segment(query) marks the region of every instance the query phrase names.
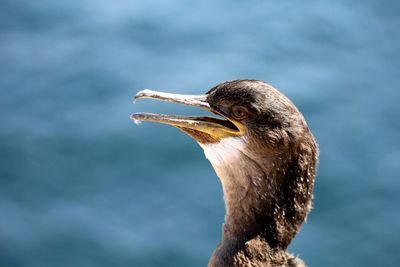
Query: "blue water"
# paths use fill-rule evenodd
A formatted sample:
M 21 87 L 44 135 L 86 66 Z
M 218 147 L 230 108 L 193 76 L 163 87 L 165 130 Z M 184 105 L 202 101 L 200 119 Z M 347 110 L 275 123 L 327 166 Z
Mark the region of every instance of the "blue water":
M 131 112 L 144 111 L 184 114 L 200 114 L 197 109 L 152 101 L 139 101 L 135 106 L 131 102 L 132 96 L 143 87 L 178 93 L 202 93 L 222 81 L 240 78 L 262 79 L 279 88 L 299 106 L 319 142 L 321 153 L 319 172 L 316 183 L 314 209 L 290 248 L 311 266 L 398 266 L 400 241 L 400 142 L 400 90 L 400 1 L 394 1 L 223 1 L 99 1 L 1 0 L 0 5 L 0 267 L 181 266 L 205 266 L 220 237 L 224 206 L 219 182 L 200 148 L 186 135 L 168 126 L 146 123 L 138 127 L 128 119 Z

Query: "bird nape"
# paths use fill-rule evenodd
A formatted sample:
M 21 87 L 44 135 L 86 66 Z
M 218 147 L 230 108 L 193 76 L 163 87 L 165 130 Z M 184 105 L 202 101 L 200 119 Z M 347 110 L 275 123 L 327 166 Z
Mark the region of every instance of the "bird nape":
M 150 121 L 172 125 L 185 132 L 200 144 L 222 183 L 226 210 L 225 221 L 221 241 L 210 258 L 208 266 L 305 266 L 303 261 L 287 252 L 287 247 L 299 230 L 311 208 L 314 180 L 318 158 L 318 149 L 317 144 L 302 115 L 291 101 L 276 89 L 262 81 L 254 80 L 235 80 L 219 84 L 203 95 L 181 95 L 145 90 L 138 92 L 134 99 L 148 98 L 200 107 L 218 115 L 218 117 L 204 116 L 180 116 L 145 113 L 135 113 L 130 116 L 135 121 Z

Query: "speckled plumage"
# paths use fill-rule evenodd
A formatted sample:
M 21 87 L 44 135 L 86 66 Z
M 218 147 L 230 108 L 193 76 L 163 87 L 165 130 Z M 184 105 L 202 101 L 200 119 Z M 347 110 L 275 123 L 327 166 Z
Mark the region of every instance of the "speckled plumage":
M 202 107 L 227 119 L 225 120 L 207 117 L 189 117 L 142 113 L 136 113 L 131 116 L 133 120 L 145 120 L 169 124 L 175 126 L 188 134 L 200 144 L 221 181 L 226 209 L 226 213 L 221 240 L 210 259 L 208 267 L 305 267 L 303 261 L 287 252 L 288 246 L 299 230 L 312 206 L 312 196 L 318 158 L 318 149 L 317 144 L 302 115 L 291 101 L 276 89 L 262 81 L 254 80 L 234 80 L 217 85 L 204 95 L 188 96 L 145 90 L 138 93 L 135 98 L 150 98 Z
M 225 160 L 224 164 L 210 160 L 223 185 L 225 202 L 227 211 L 221 243 L 215 251 L 208 266 L 272 266 L 306 266 L 301 260 L 287 253 L 286 249 L 299 230 L 311 207 L 312 195 L 318 152 L 316 143 L 303 117 L 291 101 L 277 90 L 263 82 L 251 80 L 241 80 L 223 83 L 210 90 L 207 99 L 210 106 L 225 116 L 230 117 L 229 108 L 234 105 L 243 105 L 250 111 L 248 117 L 241 122 L 247 127 L 244 136 L 240 137 L 244 144 L 240 146 L 232 145 L 231 150 L 238 150 L 234 159 L 224 155 Z

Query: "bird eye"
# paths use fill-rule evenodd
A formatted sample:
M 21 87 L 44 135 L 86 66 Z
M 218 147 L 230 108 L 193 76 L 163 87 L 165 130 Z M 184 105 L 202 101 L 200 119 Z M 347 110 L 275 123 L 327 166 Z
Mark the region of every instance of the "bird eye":
M 234 118 L 238 120 L 244 119 L 248 114 L 248 109 L 242 106 L 233 106 L 231 110 L 231 113 Z

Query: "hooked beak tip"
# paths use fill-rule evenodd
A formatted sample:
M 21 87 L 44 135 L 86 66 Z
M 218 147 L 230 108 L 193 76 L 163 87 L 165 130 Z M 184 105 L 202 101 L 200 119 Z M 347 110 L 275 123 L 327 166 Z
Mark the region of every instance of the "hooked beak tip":
M 151 96 L 154 91 L 148 89 L 144 89 L 140 91 L 133 97 L 133 103 L 137 102 L 135 101 L 142 98 L 151 97 Z

